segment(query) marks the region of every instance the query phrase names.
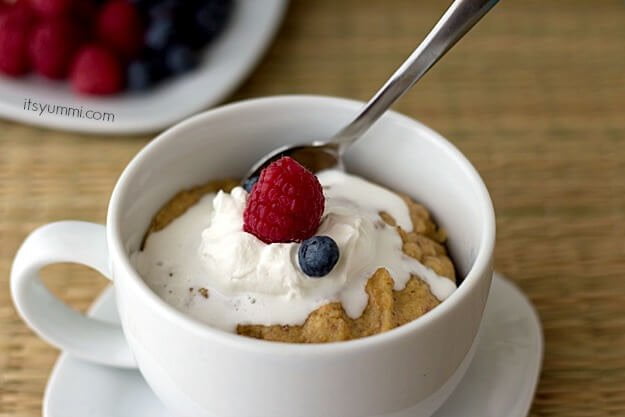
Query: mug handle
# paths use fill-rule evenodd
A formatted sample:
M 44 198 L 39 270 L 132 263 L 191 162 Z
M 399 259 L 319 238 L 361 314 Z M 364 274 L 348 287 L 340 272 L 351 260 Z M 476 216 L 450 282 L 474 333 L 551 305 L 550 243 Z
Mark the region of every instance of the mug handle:
M 76 221 L 60 221 L 40 227 L 30 234 L 17 252 L 11 271 L 11 290 L 13 299 L 18 311 L 28 325 L 42 338 L 51 344 L 81 359 L 100 364 L 125 368 L 136 368 L 135 361 L 120 326 L 85 316 L 69 307 L 49 292 L 39 278 L 39 271 L 44 267 L 51 264 L 65 262 L 77 263 L 93 268 L 109 279 L 112 279 L 110 269 L 105 227 L 98 224 Z

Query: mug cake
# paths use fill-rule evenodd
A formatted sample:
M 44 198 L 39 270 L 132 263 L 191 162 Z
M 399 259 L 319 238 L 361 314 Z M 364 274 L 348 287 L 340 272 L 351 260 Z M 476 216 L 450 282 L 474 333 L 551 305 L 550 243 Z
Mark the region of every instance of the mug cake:
M 210 326 L 253 338 L 292 343 L 317 343 L 341 341 L 365 337 L 390 330 L 422 316 L 446 299 L 456 288 L 456 271 L 446 247 L 446 232 L 436 225 L 427 209 L 407 196 L 339 170 L 325 170 L 315 175 L 289 157 L 284 157 L 270 164 L 259 176 L 240 185 L 237 180 L 218 180 L 178 193 L 157 212 L 152 221 L 141 248 L 131 254 L 131 261 L 150 288 L 173 307 Z

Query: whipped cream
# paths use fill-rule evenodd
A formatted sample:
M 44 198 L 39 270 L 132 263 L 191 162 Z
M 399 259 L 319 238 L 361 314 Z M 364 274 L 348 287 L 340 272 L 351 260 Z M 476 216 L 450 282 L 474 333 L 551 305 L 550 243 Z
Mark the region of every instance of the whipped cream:
M 132 253 L 131 259 L 141 276 L 158 295 L 174 307 L 214 327 L 234 332 L 237 324 L 287 325 L 302 324 L 311 312 L 329 302 L 340 301 L 351 318 L 359 318 L 369 301 L 365 289 L 367 281 L 378 268 L 385 267 L 393 277 L 395 290 L 402 290 L 412 274 L 417 275 L 427 283 L 435 297 L 442 301 L 456 289 L 455 284 L 403 253 L 401 238 L 395 229 L 384 223 L 378 214 L 383 211 L 391 215 L 404 230 L 413 230 L 408 207 L 397 194 L 363 179 L 340 171 L 330 170 L 317 174 L 326 198 L 325 210 L 317 235 L 326 235 L 335 239 L 340 251 L 339 261 L 328 275 L 320 278 L 310 278 L 300 270 L 297 257 L 299 243 L 266 244 L 243 230 L 243 216 L 248 194 L 242 187 L 236 187 L 230 193 L 222 192 L 207 195 L 164 229 L 149 235 L 143 251 Z

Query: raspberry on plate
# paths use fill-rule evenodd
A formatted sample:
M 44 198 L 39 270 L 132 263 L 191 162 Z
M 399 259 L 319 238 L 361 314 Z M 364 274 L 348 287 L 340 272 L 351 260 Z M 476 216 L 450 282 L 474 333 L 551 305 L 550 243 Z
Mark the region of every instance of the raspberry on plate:
M 78 40 L 77 31 L 70 21 L 63 19 L 55 19 L 42 22 L 35 28 L 30 43 L 30 53 L 33 69 L 40 74 L 49 78 L 56 79 L 61 79 L 66 77 L 73 57 L 78 47 Z
M 103 2 L 99 1 L 97 5 L 95 0 L 80 0 L 74 4 L 70 15 L 74 20 L 76 24 L 80 26 L 84 26 L 91 31 L 93 26 L 94 21 L 99 10 L 99 4 Z
M 29 0 L 34 10 L 44 17 L 57 17 L 65 14 L 69 12 L 73 5 L 75 0 Z M 79 1 L 85 1 L 83 0 L 76 0 Z
M 98 38 L 104 43 L 127 58 L 134 57 L 143 45 L 143 27 L 140 15 L 134 5 L 125 0 L 113 0 L 104 4 L 97 18 L 97 30 Z
M 1 16 L 7 16 L 13 21 L 19 22 L 19 24 L 30 27 L 36 22 L 37 17 L 35 13 L 30 6 L 28 2 L 22 0 L 14 3 L 10 5 L 6 4 L 4 8 L 0 10 Z
M 120 91 L 123 87 L 123 80 L 122 67 L 118 58 L 106 48 L 98 45 L 91 44 L 83 47 L 78 51 L 71 69 L 71 79 L 72 87 L 78 92 L 86 94 L 99 95 L 103 95 L 112 94 Z
M 307 239 L 314 235 L 319 226 L 324 209 L 325 201 L 322 188 L 316 176 L 290 157 L 284 157 L 271 164 L 263 170 L 250 195 L 244 213 L 244 229 L 266 243 L 291 242 L 297 242 Z
M 30 22 L 9 11 L 6 11 L 0 18 L 0 72 L 14 76 L 18 76 L 24 74 L 30 70 L 30 64 L 28 47 L 30 36 Z

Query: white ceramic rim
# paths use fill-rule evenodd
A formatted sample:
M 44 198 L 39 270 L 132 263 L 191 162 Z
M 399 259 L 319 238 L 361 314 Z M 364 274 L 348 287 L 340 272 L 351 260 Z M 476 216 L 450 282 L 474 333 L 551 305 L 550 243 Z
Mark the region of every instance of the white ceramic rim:
M 455 306 L 459 299 L 477 284 L 477 280 L 490 266 L 495 240 L 495 217 L 491 199 L 486 187 L 477 171 L 463 154 L 452 144 L 436 132 L 419 122 L 394 111 L 389 111 L 384 117 L 406 126 L 410 126 L 456 160 L 468 178 L 480 192 L 481 214 L 484 218 L 480 245 L 475 261 L 460 286 L 442 303 L 426 314 L 408 323 L 386 332 L 354 340 L 315 344 L 298 344 L 268 341 L 246 337 L 216 329 L 179 311 L 168 304 L 150 289 L 132 265 L 121 240 L 119 201 L 123 199 L 125 184 L 130 178 L 138 174 L 138 164 L 159 150 L 159 145 L 176 137 L 179 132 L 199 124 L 210 124 L 211 120 L 222 115 L 256 107 L 264 107 L 276 105 L 303 104 L 310 101 L 323 102 L 329 107 L 341 107 L 356 111 L 363 103 L 359 101 L 334 97 L 310 95 L 282 95 L 246 100 L 230 104 L 204 112 L 189 118 L 163 132 L 138 152 L 123 171 L 114 188 L 108 208 L 106 225 L 110 262 L 114 259 L 117 267 L 136 290 L 144 295 L 151 306 L 158 309 L 169 320 L 175 321 L 180 326 L 203 337 L 210 337 L 221 343 L 240 349 L 259 351 L 269 354 L 326 355 L 341 353 L 348 353 L 397 341 L 408 334 L 430 324 Z

